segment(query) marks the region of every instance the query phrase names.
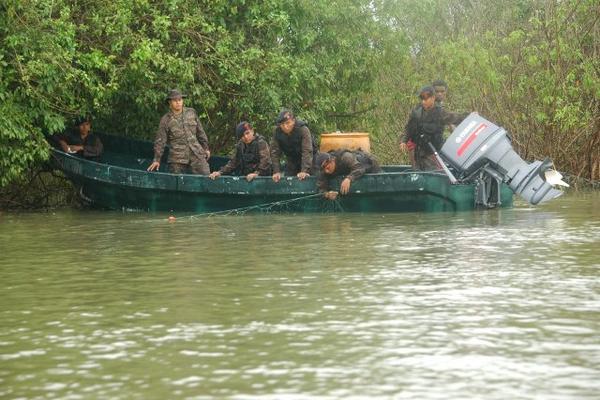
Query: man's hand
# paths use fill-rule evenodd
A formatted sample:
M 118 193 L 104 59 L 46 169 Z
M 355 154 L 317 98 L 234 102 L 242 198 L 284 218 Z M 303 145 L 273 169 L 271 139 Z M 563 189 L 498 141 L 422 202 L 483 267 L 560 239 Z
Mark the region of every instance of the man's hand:
M 210 158 L 211 154 L 210 150 L 206 149 L 205 151 L 206 155 L 206 159 L 208 160 Z
M 151 164 L 147 169 L 147 171 L 153 171 L 158 170 L 160 166 L 160 162 L 156 161 L 155 161 L 151 163 Z
M 274 173 L 272 176 L 273 181 L 277 183 L 278 182 L 280 181 L 281 177 L 281 173 L 277 172 L 278 173 Z
M 349 178 L 345 178 L 341 183 L 340 188 L 340 193 L 343 195 L 347 194 L 349 191 L 351 185 L 351 181 Z
M 214 180 L 220 176 L 221 176 L 221 173 L 219 171 L 215 171 L 209 174 L 209 178 L 212 180 Z
M 400 146 L 400 150 L 404 152 L 408 150 L 408 145 L 405 143 L 401 143 Z
M 324 197 L 329 200 L 336 200 L 337 196 L 338 196 L 338 192 L 336 191 L 327 191 L 326 193 L 325 191 Z
M 249 182 L 250 182 L 255 179 L 258 175 L 258 173 L 257 173 L 253 172 L 255 173 L 250 173 L 246 176 L 246 180 Z
M 298 179 L 300 180 L 304 180 L 306 178 L 310 176 L 311 175 L 305 172 L 299 172 L 297 175 Z

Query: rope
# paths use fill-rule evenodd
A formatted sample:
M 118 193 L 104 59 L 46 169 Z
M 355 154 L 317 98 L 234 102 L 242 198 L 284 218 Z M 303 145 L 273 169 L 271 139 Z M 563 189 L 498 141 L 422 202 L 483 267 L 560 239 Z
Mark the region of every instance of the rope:
M 323 196 L 322 192 L 309 195 L 303 196 L 287 200 L 278 201 L 243 207 L 219 211 L 213 212 L 208 212 L 194 215 L 190 216 L 191 220 L 201 217 L 206 216 L 228 215 L 235 213 L 244 213 L 253 210 L 258 210 L 266 208 L 271 208 L 275 206 L 284 206 L 297 201 L 304 200 L 317 197 L 321 197 Z

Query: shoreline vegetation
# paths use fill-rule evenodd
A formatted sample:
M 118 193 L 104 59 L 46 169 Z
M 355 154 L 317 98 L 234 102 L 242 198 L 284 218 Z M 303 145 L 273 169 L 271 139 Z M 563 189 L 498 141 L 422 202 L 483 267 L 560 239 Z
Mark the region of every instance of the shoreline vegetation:
M 482 1 L 478 2 L 399 0 L 344 0 L 192 1 L 126 1 L 81 3 L 77 1 L 8 0 L 0 8 L 0 209 L 46 209 L 77 204 L 75 191 L 57 172 L 47 172 L 48 144 L 43 137 L 70 129 L 76 116 L 93 115 L 93 130 L 152 141 L 161 115 L 166 111 L 165 92 L 177 86 L 187 94 L 186 105 L 196 109 L 207 133 L 213 154 L 227 154 L 234 145 L 234 126 L 241 120 L 251 120 L 259 133 L 269 138 L 274 118 L 281 108 L 291 108 L 317 134 L 338 131 L 370 132 L 372 151 L 383 164 L 408 163 L 398 149 L 398 138 L 416 101 L 416 90 L 436 79 L 444 79 L 449 85 L 446 107 L 453 111 L 476 111 L 508 130 L 519 155 L 526 160 L 549 158 L 575 187 L 598 189 L 600 180 L 600 20 L 600 4 L 593 0 Z

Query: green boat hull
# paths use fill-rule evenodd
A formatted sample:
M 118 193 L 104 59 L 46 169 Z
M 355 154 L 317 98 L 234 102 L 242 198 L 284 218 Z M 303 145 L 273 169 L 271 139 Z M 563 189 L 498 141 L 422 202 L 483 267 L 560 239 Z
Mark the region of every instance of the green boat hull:
M 206 213 L 242 210 L 256 210 L 280 212 L 326 212 L 330 211 L 359 212 L 432 212 L 473 210 L 476 206 L 476 184 L 460 184 L 452 185 L 444 174 L 439 172 L 413 172 L 406 166 L 384 166 L 384 173 L 368 174 L 352 184 L 351 192 L 345 196 L 339 196 L 337 201 L 325 200 L 317 191 L 314 176 L 302 181 L 294 177 L 285 177 L 277 184 L 269 177 L 259 177 L 248 183 L 243 177 L 223 176 L 215 180 L 196 175 L 176 175 L 163 172 L 147 172 L 146 167 L 151 163 L 152 143 L 103 135 L 102 139 L 105 145 L 105 153 L 101 162 L 94 162 L 53 149 L 52 154 L 55 165 L 78 187 L 80 195 L 92 206 L 117 210 L 128 210 Z M 502 184 L 497 205 L 504 207 L 512 206 L 513 192 L 506 186 Z M 216 170 L 228 160 L 222 157 L 211 157 L 211 170 Z M 339 180 L 332 185 L 339 185 Z

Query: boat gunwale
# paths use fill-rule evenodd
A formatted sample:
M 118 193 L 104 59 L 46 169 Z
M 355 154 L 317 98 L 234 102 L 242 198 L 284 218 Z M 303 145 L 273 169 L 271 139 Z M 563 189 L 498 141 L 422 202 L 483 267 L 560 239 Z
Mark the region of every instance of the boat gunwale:
M 207 175 L 173 174 L 166 172 L 153 172 L 90 160 L 52 148 L 54 156 L 67 162 L 59 162 L 62 171 L 69 175 L 83 179 L 145 190 L 158 190 L 179 191 L 193 193 L 251 195 L 304 195 L 318 193 L 315 176 L 311 176 L 302 181 L 295 177 L 283 177 L 279 183 L 273 182 L 270 176 L 258 177 L 249 183 L 241 176 L 224 175 L 213 181 Z M 364 194 L 425 191 L 438 196 L 449 197 L 449 192 L 475 187 L 473 183 L 451 184 L 444 172 L 434 171 L 420 171 L 409 170 L 403 171 L 365 174 L 361 179 L 353 183 L 350 193 Z M 333 188 L 342 179 L 338 177 L 333 183 Z M 90 168 L 94 169 L 96 174 L 91 173 Z

